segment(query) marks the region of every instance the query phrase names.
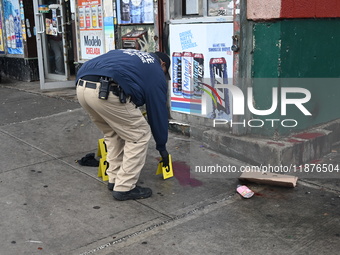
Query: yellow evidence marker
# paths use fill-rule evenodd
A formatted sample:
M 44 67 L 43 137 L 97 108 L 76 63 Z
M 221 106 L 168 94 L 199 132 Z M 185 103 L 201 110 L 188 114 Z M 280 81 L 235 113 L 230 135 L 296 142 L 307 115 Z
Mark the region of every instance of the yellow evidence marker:
M 163 179 L 167 179 L 168 178 L 173 177 L 173 176 L 172 159 L 170 153 L 169 156 L 169 166 L 167 167 L 163 167 L 163 162 L 159 162 L 158 165 L 157 172 L 156 170 L 156 175 L 158 175 L 162 173 L 163 173 Z
M 107 150 L 107 148 L 104 139 L 104 138 L 98 140 L 98 147 L 97 156 L 100 157 L 98 171 L 98 177 L 102 177 L 103 182 L 104 181 L 108 181 L 109 179 L 107 174 L 106 173 L 107 168 L 108 170 L 109 164 L 106 160 Z

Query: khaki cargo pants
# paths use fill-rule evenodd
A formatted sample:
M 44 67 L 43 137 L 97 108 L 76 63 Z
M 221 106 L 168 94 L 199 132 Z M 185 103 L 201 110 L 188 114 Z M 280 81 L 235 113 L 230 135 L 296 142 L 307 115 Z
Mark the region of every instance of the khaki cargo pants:
M 78 100 L 81 105 L 87 112 L 93 122 L 103 132 L 105 141 L 107 148 L 107 160 L 110 167 L 106 170 L 110 183 L 115 183 L 114 191 L 127 191 L 131 190 L 135 187 L 142 169 L 145 163 L 148 145 L 151 136 L 150 127 L 139 109 L 127 99 L 126 105 L 119 102 L 119 97 L 110 92 L 108 99 L 104 100 L 98 98 L 99 82 L 96 89 L 88 88 L 85 83 L 81 86 L 77 84 L 77 94 Z

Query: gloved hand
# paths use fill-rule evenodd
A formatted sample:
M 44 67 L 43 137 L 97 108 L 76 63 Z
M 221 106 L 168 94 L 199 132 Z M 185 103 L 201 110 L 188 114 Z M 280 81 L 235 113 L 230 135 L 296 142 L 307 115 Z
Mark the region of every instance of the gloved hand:
M 161 162 L 163 162 L 163 167 L 169 167 L 169 155 L 167 151 L 168 150 L 162 150 L 164 151 L 160 151 L 161 158 L 162 156 Z

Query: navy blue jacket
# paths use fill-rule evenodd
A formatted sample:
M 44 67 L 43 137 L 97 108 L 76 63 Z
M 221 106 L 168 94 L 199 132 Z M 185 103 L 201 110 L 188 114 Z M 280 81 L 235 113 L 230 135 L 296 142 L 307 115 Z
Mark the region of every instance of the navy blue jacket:
M 111 77 L 114 81 L 122 87 L 127 96 L 131 96 L 131 101 L 137 106 L 146 105 L 148 121 L 154 138 L 156 142 L 156 149 L 160 151 L 165 150 L 168 137 L 168 112 L 166 103 L 167 101 L 167 84 L 165 76 L 160 64 L 158 57 L 151 53 L 144 52 L 128 49 L 130 50 L 113 50 L 88 61 L 84 63 L 77 73 L 77 80 L 87 75 L 94 75 Z

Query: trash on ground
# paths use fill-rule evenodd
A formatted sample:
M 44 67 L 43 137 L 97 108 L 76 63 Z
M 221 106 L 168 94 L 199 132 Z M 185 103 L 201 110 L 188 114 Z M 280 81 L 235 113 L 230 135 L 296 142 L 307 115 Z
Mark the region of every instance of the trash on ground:
M 298 179 L 298 177 L 289 175 L 278 174 L 274 173 L 264 172 L 258 172 L 252 171 L 254 172 L 243 172 L 239 178 L 239 180 L 244 181 L 248 181 L 262 184 L 266 184 L 280 186 L 291 187 L 295 187 Z
M 42 241 L 38 241 L 30 240 L 25 242 L 34 243 L 44 243 Z
M 87 155 L 83 157 L 79 160 L 76 160 L 77 163 L 83 166 L 87 166 L 98 167 L 99 165 L 99 161 L 95 158 L 95 154 L 93 153 L 88 153 L 90 154 L 85 154 Z
M 253 196 L 254 194 L 255 193 L 246 186 L 244 185 L 237 185 L 237 189 L 236 189 L 239 194 L 243 197 L 245 198 L 249 198 Z

